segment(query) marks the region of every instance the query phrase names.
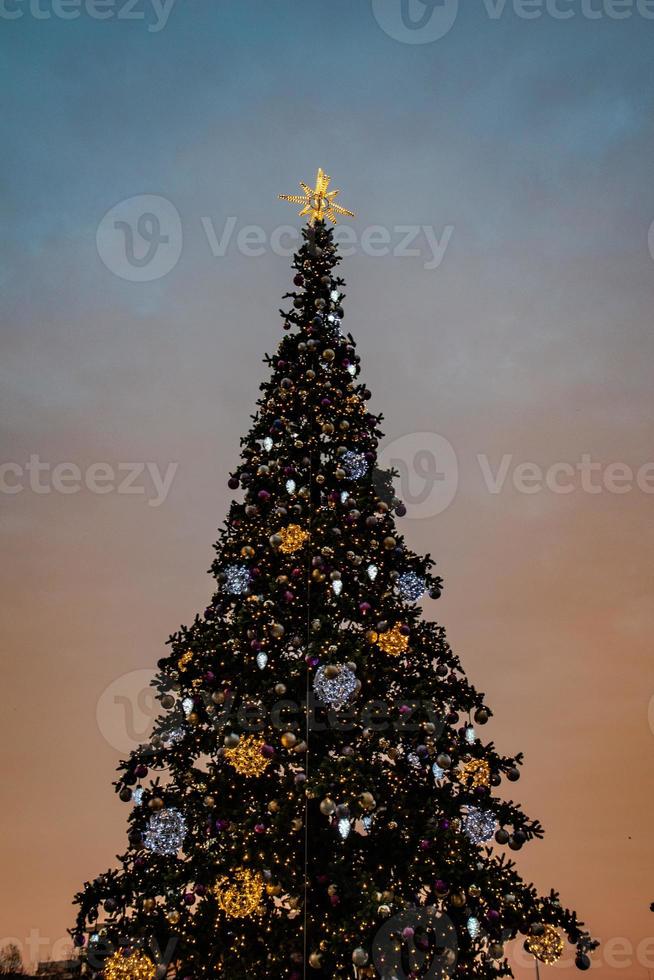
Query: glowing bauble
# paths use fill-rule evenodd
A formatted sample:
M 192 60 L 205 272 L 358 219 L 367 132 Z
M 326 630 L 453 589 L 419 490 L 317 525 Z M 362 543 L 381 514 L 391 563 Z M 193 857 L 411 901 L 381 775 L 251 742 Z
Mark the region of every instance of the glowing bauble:
M 238 773 L 247 777 L 256 777 L 261 775 L 266 769 L 270 763 L 270 759 L 265 757 L 262 750 L 266 747 L 264 741 L 252 735 L 241 737 L 236 747 L 226 748 L 224 752 L 225 757 L 229 763 Z
M 492 812 L 475 807 L 470 807 L 467 813 L 463 818 L 463 829 L 465 834 L 472 843 L 479 844 L 486 842 L 492 838 L 495 832 L 496 826 L 496 820 L 495 816 Z
M 426 585 L 425 580 L 412 571 L 403 572 L 398 578 L 397 583 L 397 589 L 399 594 L 404 600 L 414 602 L 421 598 L 425 591 Z
M 525 942 L 525 948 L 537 959 L 547 965 L 552 965 L 560 958 L 564 948 L 564 944 L 559 932 L 552 926 L 546 923 L 541 934 L 529 936 Z
M 292 553 L 302 548 L 311 535 L 297 524 L 291 524 L 279 531 L 276 537 L 280 538 L 279 550 L 284 553 Z
M 223 589 L 231 595 L 243 595 L 248 592 L 250 581 L 250 570 L 246 565 L 236 564 L 225 566 L 222 572 L 224 579 Z
M 402 632 L 401 624 L 395 624 L 392 628 L 382 633 L 374 633 L 374 641 L 381 650 L 393 656 L 398 656 L 407 650 L 409 643 L 409 637 Z
M 359 683 L 354 672 L 346 665 L 339 665 L 334 673 L 334 665 L 319 668 L 316 674 L 313 687 L 316 695 L 321 702 L 336 710 L 340 710 L 352 697 L 358 691 Z
M 232 875 L 223 877 L 217 881 L 214 890 L 220 908 L 229 918 L 246 918 L 256 914 L 261 911 L 261 902 L 264 891 L 264 882 L 262 876 L 258 873 L 246 868 L 239 868 L 234 871 Z
M 106 960 L 103 970 L 105 980 L 154 980 L 156 969 L 151 959 L 139 950 L 137 950 L 126 956 L 120 951 L 116 952 Z
M 174 808 L 167 808 L 154 813 L 149 819 L 147 828 L 143 835 L 143 841 L 147 849 L 161 855 L 175 855 L 183 844 L 187 831 L 186 821 L 180 811 Z
M 469 788 L 489 787 L 490 782 L 490 768 L 488 762 L 483 759 L 473 759 L 461 765 L 457 773 L 459 781 Z
M 341 456 L 340 461 L 341 466 L 349 478 L 355 480 L 361 479 L 368 472 L 369 464 L 365 456 L 352 450 L 348 450 Z

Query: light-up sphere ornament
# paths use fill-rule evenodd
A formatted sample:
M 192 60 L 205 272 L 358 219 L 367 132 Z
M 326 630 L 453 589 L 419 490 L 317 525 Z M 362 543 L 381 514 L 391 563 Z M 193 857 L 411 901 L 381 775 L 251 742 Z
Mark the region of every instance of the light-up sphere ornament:
M 490 784 L 490 768 L 488 762 L 483 759 L 473 759 L 460 765 L 457 774 L 459 781 L 469 788 L 475 789 L 481 787 L 488 787 Z
M 405 635 L 401 632 L 401 624 L 398 623 L 384 633 L 376 634 L 374 641 L 381 650 L 391 655 L 398 656 L 407 650 L 409 643 L 409 637 Z
M 496 827 L 496 820 L 495 816 L 492 812 L 475 807 L 470 807 L 467 813 L 463 818 L 463 831 L 470 841 L 474 844 L 481 844 L 491 839 L 495 833 Z
M 122 952 L 118 951 L 108 958 L 104 965 L 103 973 L 106 980 L 154 980 L 156 969 L 152 960 L 138 949 L 125 957 Z
M 279 546 L 279 550 L 284 553 L 292 553 L 302 548 L 311 535 L 297 524 L 291 524 L 277 532 L 282 541 Z
M 255 915 L 261 911 L 261 903 L 264 891 L 264 882 L 262 876 L 258 873 L 246 868 L 240 868 L 235 870 L 231 876 L 224 876 L 217 881 L 214 890 L 220 908 L 229 918 L 246 918 Z
M 350 479 L 357 480 L 362 478 L 368 472 L 369 464 L 365 456 L 352 450 L 347 450 L 340 459 L 341 465 Z
M 247 777 L 259 777 L 270 764 L 270 760 L 261 753 L 266 743 L 252 734 L 241 738 L 238 744 L 233 748 L 223 750 L 225 757 L 229 763 L 238 773 Z
M 529 936 L 525 942 L 525 948 L 537 959 L 547 965 L 551 965 L 557 962 L 563 953 L 564 943 L 559 933 L 553 926 L 545 924 L 543 934 L 536 936 Z
M 336 710 L 340 710 L 352 697 L 358 689 L 358 681 L 354 671 L 344 665 L 327 665 L 319 668 L 316 674 L 313 687 L 316 695 L 321 702 Z
M 425 592 L 426 584 L 425 580 L 412 571 L 401 573 L 397 580 L 397 590 L 402 599 L 406 601 L 414 602 L 420 599 Z
M 186 821 L 181 812 L 174 808 L 160 810 L 153 814 L 149 819 L 147 828 L 143 835 L 143 842 L 148 849 L 160 855 L 175 855 L 182 845 L 187 833 Z
M 223 587 L 226 592 L 233 595 L 243 595 L 247 593 L 250 585 L 250 569 L 245 565 L 235 564 L 226 566 L 222 571 L 225 578 Z

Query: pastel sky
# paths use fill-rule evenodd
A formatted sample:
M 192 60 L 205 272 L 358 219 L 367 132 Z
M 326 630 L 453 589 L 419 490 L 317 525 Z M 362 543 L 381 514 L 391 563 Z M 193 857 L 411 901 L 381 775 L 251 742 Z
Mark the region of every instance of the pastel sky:
M 300 225 L 293 209 L 275 199 L 323 166 L 357 214 L 343 274 L 348 282 L 345 325 L 357 338 L 375 409 L 385 414 L 386 456 L 405 462 L 409 515 L 402 526 L 412 547 L 435 555 L 447 590 L 425 613 L 443 623 L 473 682 L 486 693 L 496 715 L 486 730 L 504 752 L 525 751 L 526 763 L 514 796 L 545 825 L 547 837 L 520 852 L 520 867 L 544 891 L 555 885 L 603 941 L 595 977 L 649 978 L 654 970 L 651 753 L 654 742 L 654 679 L 652 675 L 654 248 L 653 4 L 608 0 L 508 1 L 290 0 L 123 0 L 1 0 L 3 150 L 0 159 L 2 334 L 0 431 L 4 701 L 0 715 L 3 782 L 0 940 L 18 940 L 28 961 L 63 955 L 72 895 L 82 881 L 105 869 L 123 847 L 126 812 L 111 788 L 115 766 L 152 714 L 143 681 L 173 630 L 207 605 L 211 546 L 231 498 L 225 483 L 266 371 L 260 360 L 282 335 L 277 311 L 291 279 L 283 227 Z M 444 477 L 425 487 L 419 466 L 433 457 Z M 518 955 L 517 976 L 535 973 Z

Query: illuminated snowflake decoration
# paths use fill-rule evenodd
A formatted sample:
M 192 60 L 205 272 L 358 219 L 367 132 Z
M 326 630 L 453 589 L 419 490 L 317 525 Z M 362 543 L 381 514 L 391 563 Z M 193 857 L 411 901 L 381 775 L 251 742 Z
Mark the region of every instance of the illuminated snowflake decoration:
M 369 464 L 365 456 L 352 450 L 347 450 L 341 458 L 341 464 L 347 475 L 350 479 L 355 480 L 361 479 L 368 472 Z
M 264 652 L 259 652 L 256 657 L 257 665 L 261 671 L 267 666 L 268 660 L 268 655 Z
M 496 820 L 495 816 L 492 812 L 475 807 L 470 807 L 467 813 L 463 818 L 463 830 L 465 834 L 472 843 L 478 845 L 490 840 L 494 835 L 496 828 Z
M 340 580 L 336 580 L 331 583 L 332 590 L 336 596 L 341 594 L 343 586 L 343 582 Z
M 397 591 L 403 600 L 413 602 L 419 600 L 425 591 L 426 583 L 424 579 L 411 570 L 403 573 L 398 577 L 397 584 Z
M 288 479 L 285 484 L 287 493 L 291 495 L 295 493 L 296 487 L 296 482 L 292 479 Z
M 273 442 L 272 438 L 270 436 L 266 437 L 265 437 L 263 441 L 263 445 L 266 451 L 270 452 L 272 450 L 273 446 Z
M 144 791 L 142 787 L 138 787 L 133 790 L 132 796 L 132 800 L 136 806 L 140 805 L 142 801 Z
M 318 669 L 314 682 L 314 692 L 321 702 L 336 710 L 340 710 L 352 697 L 358 689 L 358 681 L 354 672 L 346 666 L 335 667 L 331 665 Z M 338 673 L 333 676 L 328 676 L 337 668 Z
M 183 816 L 177 809 L 172 808 L 162 810 L 152 815 L 149 820 L 147 829 L 143 835 L 144 844 L 150 850 L 161 855 L 175 855 L 182 845 L 187 833 L 187 825 Z
M 477 738 L 475 730 L 472 725 L 466 725 L 464 734 L 465 740 L 470 745 L 474 744 Z
M 432 772 L 436 781 L 441 780 L 445 775 L 445 770 L 436 763 L 434 763 L 432 767 Z
M 194 711 L 195 705 L 193 698 L 186 697 L 181 701 L 183 711 L 187 717 Z
M 377 577 L 379 571 L 378 567 L 374 564 L 370 564 L 367 568 L 367 573 L 368 577 L 371 581 L 375 581 Z
M 250 585 L 250 571 L 248 567 L 244 565 L 237 564 L 227 566 L 222 570 L 225 577 L 224 588 L 227 593 L 234 595 L 243 595 L 247 593 Z
M 476 939 L 480 932 L 480 924 L 479 920 L 475 917 L 472 916 L 468 918 L 466 926 L 468 933 L 472 939 Z

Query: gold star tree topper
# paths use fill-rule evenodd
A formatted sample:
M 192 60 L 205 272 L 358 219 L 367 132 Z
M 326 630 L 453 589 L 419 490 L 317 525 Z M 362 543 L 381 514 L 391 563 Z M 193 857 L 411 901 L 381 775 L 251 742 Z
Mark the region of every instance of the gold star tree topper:
M 304 191 L 304 195 L 279 195 L 279 199 L 295 204 L 303 205 L 300 216 L 310 215 L 309 222 L 311 225 L 316 221 L 324 221 L 326 217 L 336 225 L 336 215 L 355 217 L 354 212 L 344 208 L 334 202 L 334 198 L 339 194 L 339 190 L 327 191 L 331 179 L 320 167 L 317 172 L 315 188 L 311 189 L 306 183 L 300 181 L 300 185 Z

